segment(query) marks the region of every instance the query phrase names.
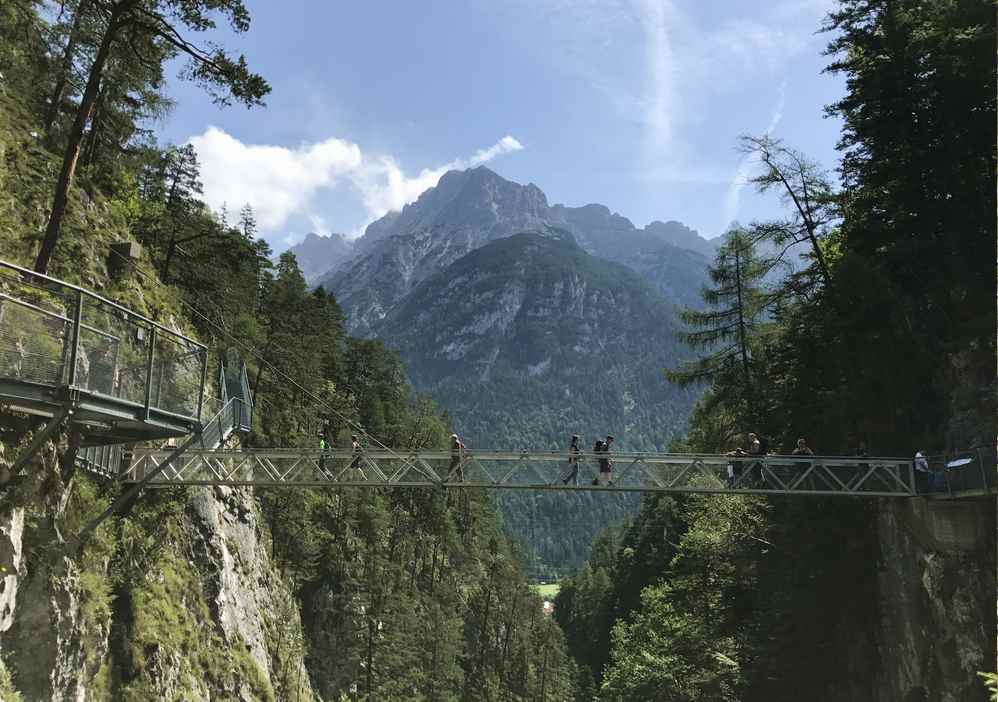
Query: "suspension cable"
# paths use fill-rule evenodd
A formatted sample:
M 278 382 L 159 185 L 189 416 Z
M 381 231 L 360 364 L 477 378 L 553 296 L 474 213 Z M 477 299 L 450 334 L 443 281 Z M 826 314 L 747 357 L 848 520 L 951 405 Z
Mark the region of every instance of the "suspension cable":
M 274 374 L 292 385 L 315 402 L 331 412 L 338 417 L 349 427 L 355 430 L 370 442 L 400 458 L 393 450 L 372 436 L 359 425 L 331 406 L 272 364 L 253 347 L 242 342 L 222 326 L 210 318 L 184 299 L 181 294 L 179 301 L 193 313 L 220 332 L 223 336 L 268 368 Z M 112 252 L 126 262 L 144 278 L 164 287 L 170 289 L 164 282 L 140 269 L 137 263 L 112 248 Z

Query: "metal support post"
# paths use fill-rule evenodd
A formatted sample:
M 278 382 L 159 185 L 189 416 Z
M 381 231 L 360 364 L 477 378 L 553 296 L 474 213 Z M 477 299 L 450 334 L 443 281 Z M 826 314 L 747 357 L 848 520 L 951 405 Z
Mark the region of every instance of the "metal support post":
M 208 368 L 208 356 L 207 349 L 202 351 L 201 361 L 200 384 L 197 403 L 197 417 L 199 424 L 202 420 L 203 404 Z
M 87 540 L 94 530 L 109 517 L 136 498 L 143 488 L 153 479 L 184 454 L 187 449 L 196 441 L 200 439 L 200 431 L 189 436 L 185 442 L 177 448 L 162 462 L 154 469 L 146 473 L 141 480 L 133 484 L 123 493 L 106 509 L 101 514 L 86 525 L 77 537 L 77 551 L 82 552 Z
M 61 426 L 66 419 L 72 414 L 72 410 L 68 407 L 63 409 L 48 422 L 45 427 L 34 436 L 29 446 L 24 449 L 15 461 L 10 471 L 12 476 L 16 476 L 20 471 L 28 462 L 41 448 L 44 444 Z
M 150 410 L 152 390 L 152 380 L 153 366 L 155 355 L 156 328 L 151 325 L 150 330 L 149 347 L 147 360 L 145 394 L 144 400 L 145 416 L 147 420 L 150 415 Z
M 77 291 L 72 330 L 71 329 L 70 369 L 68 383 L 69 387 L 75 387 L 78 373 L 77 368 L 80 343 L 80 333 L 82 322 L 83 294 L 82 291 Z

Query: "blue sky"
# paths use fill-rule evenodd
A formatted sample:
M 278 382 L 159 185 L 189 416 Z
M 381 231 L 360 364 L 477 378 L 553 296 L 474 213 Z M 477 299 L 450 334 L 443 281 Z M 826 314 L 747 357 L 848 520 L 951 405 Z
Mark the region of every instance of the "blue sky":
M 682 221 L 708 237 L 717 236 L 733 218 L 744 222 L 773 215 L 778 203 L 741 184 L 752 168 L 734 148 L 738 134 L 770 131 L 834 170 L 839 122 L 824 117 L 822 108 L 845 90 L 841 78 L 822 74 L 827 35 L 816 33 L 832 0 L 779 0 L 759 4 L 723 0 L 524 0 L 402 3 L 371 0 L 362 3 L 248 2 L 254 22 L 246 35 L 213 32 L 212 38 L 245 57 L 273 86 L 265 109 L 217 108 L 196 87 L 173 80 L 169 89 L 178 106 L 158 127 L 162 142 L 193 142 L 201 155 L 206 200 L 234 211 L 249 201 L 255 208 L 264 235 L 278 251 L 312 231 L 359 234 L 372 219 L 415 198 L 447 169 L 484 163 L 507 179 L 539 185 L 551 201 L 576 206 L 598 201 L 642 226 L 655 219 Z

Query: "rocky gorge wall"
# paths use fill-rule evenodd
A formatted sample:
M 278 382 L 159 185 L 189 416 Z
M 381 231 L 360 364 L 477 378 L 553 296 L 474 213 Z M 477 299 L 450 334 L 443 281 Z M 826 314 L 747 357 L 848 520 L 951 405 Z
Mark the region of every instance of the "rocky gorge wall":
M 877 525 L 881 554 L 878 581 L 880 618 L 876 636 L 879 658 L 871 700 L 910 702 L 984 702 L 988 696 L 977 672 L 996 669 L 996 503 L 994 497 L 957 500 L 918 499 L 886 502 L 878 512 Z
M 65 436 L 57 445 L 50 444 L 29 464 L 23 481 L 0 491 L 0 616 L 0 701 L 89 702 L 93 700 L 282 700 L 305 701 L 315 699 L 303 663 L 303 639 L 296 601 L 269 557 L 254 500 L 247 491 L 222 488 L 190 490 L 186 495 L 147 494 L 132 515 L 100 529 L 80 556 L 70 537 L 108 502 L 101 487 L 80 473 L 64 482 L 59 469 L 59 455 L 65 448 Z M 6 468 L 23 445 L 0 447 L 0 462 Z

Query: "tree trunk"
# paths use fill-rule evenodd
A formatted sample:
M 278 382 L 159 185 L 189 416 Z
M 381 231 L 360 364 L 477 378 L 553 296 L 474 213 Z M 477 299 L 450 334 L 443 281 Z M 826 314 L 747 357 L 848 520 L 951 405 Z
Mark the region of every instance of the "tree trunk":
M 70 132 L 61 171 L 55 189 L 50 217 L 46 229 L 45 235 L 34 266 L 36 272 L 43 274 L 47 272 L 48 266 L 60 234 L 61 224 L 67 208 L 69 192 L 74 176 L 79 156 L 82 139 L 99 91 L 103 71 L 113 43 L 120 28 L 119 19 L 120 8 L 117 6 L 110 19 L 97 54 L 93 63 L 85 90 Z
M 88 0 L 81 0 L 76 11 L 63 55 L 61 69 L 56 78 L 56 82 L 49 103 L 45 119 L 45 129 L 46 135 L 51 143 L 54 124 L 58 116 L 59 108 L 72 66 L 74 56 L 79 38 L 81 24 L 87 8 Z
M 747 403 L 751 415 L 754 405 L 754 400 L 752 396 L 752 391 L 744 315 L 743 289 L 741 275 L 740 250 L 736 246 L 735 251 L 735 267 L 738 320 L 740 354 L 742 362 Z
M 83 163 L 88 167 L 92 166 L 96 158 L 101 129 L 103 128 L 104 118 L 104 113 L 105 91 L 103 85 L 99 92 L 93 108 L 89 131 L 86 137 L 86 145 L 83 150 L 84 154 L 83 159 Z

